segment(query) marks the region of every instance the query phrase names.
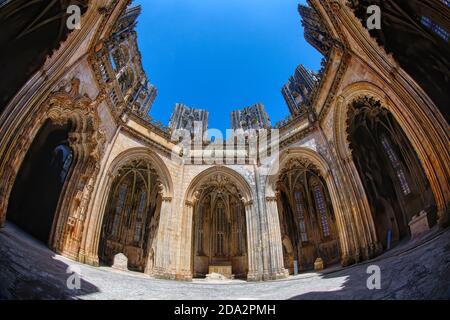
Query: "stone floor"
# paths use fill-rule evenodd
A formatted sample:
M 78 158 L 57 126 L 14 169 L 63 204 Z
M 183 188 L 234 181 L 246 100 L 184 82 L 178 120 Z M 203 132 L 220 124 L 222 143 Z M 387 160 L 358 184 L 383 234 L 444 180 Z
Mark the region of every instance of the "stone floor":
M 4 229 L 0 230 L 0 299 L 176 299 L 180 300 L 197 299 L 450 299 L 450 230 L 441 231 L 435 230 L 423 238 L 400 245 L 376 259 L 343 269 L 339 267 L 330 268 L 321 273 L 306 273 L 284 280 L 255 283 L 248 283 L 244 281 L 210 282 L 203 280 L 195 280 L 191 282 L 180 282 L 154 279 L 143 274 L 119 271 L 104 267 L 97 268 L 77 263 L 55 254 L 41 244 L 11 225 L 7 225 Z M 366 272 L 369 265 L 378 265 L 381 270 L 381 290 L 368 290 L 366 284 L 368 276 Z M 66 273 L 69 267 L 81 274 L 80 289 L 69 289 L 66 282 L 69 278 L 73 281 L 73 273 Z

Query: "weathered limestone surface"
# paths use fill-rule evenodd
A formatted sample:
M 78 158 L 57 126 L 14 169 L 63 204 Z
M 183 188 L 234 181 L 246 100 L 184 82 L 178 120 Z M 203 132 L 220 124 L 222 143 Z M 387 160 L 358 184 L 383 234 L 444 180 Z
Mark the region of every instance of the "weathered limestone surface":
M 114 261 L 112 267 L 113 268 L 121 270 L 128 270 L 128 259 L 123 253 L 119 253 L 114 256 Z

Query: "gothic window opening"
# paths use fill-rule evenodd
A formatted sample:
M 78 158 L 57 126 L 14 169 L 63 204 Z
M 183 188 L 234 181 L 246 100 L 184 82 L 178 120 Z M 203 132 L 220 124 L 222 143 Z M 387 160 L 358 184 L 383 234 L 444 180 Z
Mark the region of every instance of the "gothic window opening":
M 137 211 L 136 221 L 135 226 L 136 224 L 134 239 L 135 242 L 138 243 L 141 241 L 142 235 L 142 228 L 144 216 L 144 212 L 146 204 L 146 193 L 144 189 L 143 191 L 141 191 L 139 199 L 139 203 Z
M 449 32 L 448 32 L 441 26 L 428 17 L 424 16 L 422 16 L 421 19 L 421 23 L 426 27 L 432 31 L 440 37 L 445 41 L 448 42 L 450 37 Z
M 300 191 L 296 190 L 294 194 L 295 198 L 295 202 L 296 210 L 299 222 L 299 227 L 301 239 L 304 243 L 308 241 L 308 237 L 307 233 L 305 220 L 304 209 L 302 203 L 302 195 Z
M 204 221 L 205 209 L 204 205 L 200 205 L 199 208 L 197 223 L 197 255 L 203 255 L 203 242 L 204 232 L 203 234 Z
M 408 183 L 406 179 L 406 176 L 400 162 L 391 145 L 391 144 L 385 135 L 384 134 L 381 138 L 381 142 L 386 153 L 395 171 L 402 189 L 402 190 L 405 196 L 411 193 L 411 191 Z
M 141 160 L 133 160 L 121 168 L 118 173 L 113 182 L 106 209 L 99 248 L 99 256 L 102 263 L 111 265 L 114 257 L 117 253 L 123 253 L 128 259 L 128 267 L 132 270 L 143 272 L 146 266 L 147 258 L 150 250 L 155 238 L 155 232 L 159 217 L 158 207 L 160 207 L 161 199 L 159 192 L 159 180 L 155 171 L 147 161 Z
M 123 208 L 125 202 L 125 198 L 127 191 L 127 185 L 123 184 L 122 184 L 119 191 L 119 195 L 115 209 L 112 232 L 112 236 L 116 237 L 118 234 L 121 216 Z
M 236 225 L 237 241 L 238 242 L 237 247 L 237 255 L 243 255 L 245 252 L 245 237 L 244 230 L 245 226 L 244 219 L 244 215 L 242 211 L 241 206 L 240 204 L 236 204 L 235 209 L 235 220 L 237 221 Z
M 313 188 L 313 192 L 317 210 L 319 215 L 321 228 L 324 237 L 329 237 L 331 234 L 328 222 L 327 212 L 325 199 L 321 188 L 318 184 Z
M 216 230 L 215 235 L 216 233 L 216 239 L 215 244 L 216 242 L 215 252 L 216 256 L 223 256 L 224 254 L 224 245 L 225 229 L 226 229 L 225 225 L 225 221 L 223 204 L 224 203 L 220 202 L 217 207 L 216 210 L 216 216 L 215 220 L 216 224 L 215 226 Z

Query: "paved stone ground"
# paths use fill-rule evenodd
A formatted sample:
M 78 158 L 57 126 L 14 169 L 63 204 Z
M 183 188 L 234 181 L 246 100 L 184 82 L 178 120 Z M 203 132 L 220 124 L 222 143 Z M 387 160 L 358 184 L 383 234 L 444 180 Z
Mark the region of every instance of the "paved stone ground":
M 181 282 L 155 279 L 139 273 L 117 271 L 106 267 L 97 268 L 77 263 L 57 255 L 13 226 L 9 225 L 0 231 L 0 298 L 5 299 L 176 299 L 181 300 L 202 299 L 450 299 L 450 230 L 430 232 L 426 237 L 400 245 L 374 260 L 343 269 L 337 266 L 320 273 L 306 273 L 284 280 L 255 283 L 249 283 L 242 281 L 231 281 L 219 283 L 212 283 L 205 280 L 195 280 L 191 282 Z M 370 264 L 377 264 L 381 269 L 381 290 L 368 290 L 366 286 L 368 275 L 366 271 Z M 69 267 L 81 272 L 81 290 L 71 290 L 67 288 L 67 279 L 72 275 L 66 272 Z

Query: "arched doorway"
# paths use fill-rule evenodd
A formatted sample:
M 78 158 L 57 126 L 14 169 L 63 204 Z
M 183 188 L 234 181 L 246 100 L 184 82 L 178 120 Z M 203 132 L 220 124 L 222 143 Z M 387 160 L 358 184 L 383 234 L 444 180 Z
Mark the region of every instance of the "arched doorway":
M 292 274 L 295 270 L 302 271 L 314 269 L 314 265 L 318 258 L 321 258 L 325 266 L 339 262 L 340 256 L 339 242 L 335 216 L 327 186 L 318 169 L 307 160 L 291 159 L 281 172 L 276 186 L 278 193 L 278 210 L 280 218 L 280 227 L 283 248 L 284 266 Z
M 115 254 L 122 253 L 128 258 L 128 269 L 142 272 L 146 269 L 148 259 L 153 264 L 153 255 L 158 224 L 161 205 L 160 183 L 156 172 L 147 160 L 131 160 L 118 170 L 111 187 L 105 212 L 98 251 L 101 264 L 112 265 Z
M 7 213 L 7 219 L 42 242 L 48 243 L 51 236 L 52 227 L 54 223 L 56 210 L 62 189 L 72 166 L 73 158 L 73 153 L 68 141 L 68 135 L 71 129 L 69 124 L 61 125 L 57 125 L 48 119 L 38 133 L 26 155 L 16 178 L 10 197 Z
M 221 273 L 226 276 L 232 276 L 235 278 L 246 278 L 248 271 L 248 262 L 245 209 L 239 190 L 230 178 L 220 173 L 216 173 L 205 181 L 197 188 L 196 193 L 197 198 L 194 204 L 194 211 L 193 256 L 193 269 L 194 277 L 203 277 L 210 273 Z
M 389 111 L 381 106 L 380 102 L 370 97 L 364 96 L 355 100 L 350 104 L 347 116 L 347 132 L 353 159 L 360 176 L 367 195 L 378 238 L 384 249 L 396 244 L 400 240 L 409 236 L 410 232 L 408 224 L 414 216 L 425 210 L 428 216 L 428 222 L 430 226 L 436 224 L 436 207 L 432 191 L 416 154 L 402 129 Z

